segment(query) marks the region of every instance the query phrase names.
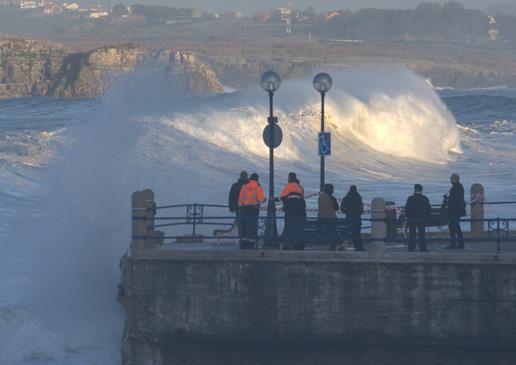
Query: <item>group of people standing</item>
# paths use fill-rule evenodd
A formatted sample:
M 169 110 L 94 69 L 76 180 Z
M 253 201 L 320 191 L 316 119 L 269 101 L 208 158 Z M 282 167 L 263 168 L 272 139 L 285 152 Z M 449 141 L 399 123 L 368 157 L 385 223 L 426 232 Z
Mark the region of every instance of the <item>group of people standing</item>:
M 408 251 L 411 252 L 415 250 L 417 240 L 419 244 L 419 250 L 423 252 L 427 251 L 427 244 L 425 234 L 427 226 L 432 224 L 431 213 L 432 209 L 429 200 L 423 193 L 423 186 L 419 184 L 415 184 L 414 189 L 414 194 L 408 198 L 405 207 L 405 215 L 409 232 L 409 240 Z M 460 182 L 460 176 L 457 174 L 452 174 L 450 180 L 452 186 L 448 193 L 443 196 L 444 199 L 440 209 L 439 216 L 447 219 L 449 228 L 450 238 L 450 245 L 445 249 L 465 249 L 463 234 L 460 224 L 460 218 L 466 216 L 466 206 L 464 198 L 464 190 L 463 186 Z
M 259 183 L 259 176 L 255 172 L 248 178 L 247 172 L 242 171 L 238 181 L 233 184 L 230 190 L 228 201 L 230 211 L 236 214 L 237 223 L 240 240 L 240 248 L 250 249 L 256 247 L 259 214 L 260 206 L 266 201 L 263 189 Z M 318 207 L 318 221 L 320 222 L 321 232 L 331 236 L 335 229 L 339 208 L 346 216 L 346 221 L 356 250 L 363 251 L 364 249 L 360 234 L 361 228 L 361 217 L 364 212 L 362 199 L 356 186 L 352 186 L 340 205 L 334 195 L 334 185 L 326 184 L 319 196 Z M 306 223 L 306 204 L 304 190 L 295 172 L 290 172 L 288 176 L 287 183 L 282 190 L 278 200 L 282 202 L 284 214 L 284 227 L 281 239 L 284 243 L 288 243 L 288 247 L 294 249 L 304 249 L 303 231 Z M 337 240 L 330 240 L 330 249 L 335 250 L 337 245 Z
M 233 184 L 230 190 L 228 199 L 230 211 L 236 214 L 237 223 L 240 240 L 240 247 L 244 249 L 256 249 L 260 205 L 266 202 L 264 191 L 259 182 L 259 177 L 255 172 L 248 177 L 248 173 L 242 170 L 239 180 Z M 322 236 L 332 236 L 336 230 L 337 220 L 337 214 L 339 210 L 345 214 L 345 225 L 348 231 L 348 236 L 353 243 L 356 251 L 365 251 L 361 237 L 362 217 L 364 211 L 362 198 L 356 186 L 352 185 L 340 204 L 334 196 L 334 185 L 325 183 L 323 190 L 319 195 L 317 220 Z M 306 209 L 305 192 L 295 172 L 291 172 L 278 200 L 282 202 L 284 214 L 284 229 L 281 237 L 282 241 L 289 244 L 289 248 L 296 249 L 304 249 L 303 233 L 307 219 Z M 414 192 L 407 200 L 404 213 L 406 218 L 409 237 L 408 252 L 414 251 L 418 240 L 420 251 L 427 252 L 427 244 L 425 234 L 427 226 L 432 225 L 432 208 L 429 200 L 423 193 L 423 186 L 415 183 Z M 452 174 L 451 179 L 452 186 L 449 192 L 444 195 L 444 199 L 441 209 L 441 215 L 445 215 L 449 224 L 450 244 L 446 249 L 464 249 L 464 241 L 459 219 L 466 215 L 464 196 L 464 189 L 457 174 Z M 330 240 L 330 250 L 336 250 L 339 239 Z

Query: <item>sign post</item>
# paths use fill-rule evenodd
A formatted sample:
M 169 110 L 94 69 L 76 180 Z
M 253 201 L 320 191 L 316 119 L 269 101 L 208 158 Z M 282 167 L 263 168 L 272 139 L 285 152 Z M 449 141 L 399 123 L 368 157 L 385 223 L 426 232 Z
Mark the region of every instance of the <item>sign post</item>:
M 263 140 L 267 147 L 275 149 L 280 146 L 283 138 L 281 128 L 277 124 L 277 118 L 273 116 L 274 120 L 265 127 L 263 133 Z
M 331 154 L 331 136 L 330 132 L 321 132 L 320 131 L 318 141 L 319 139 L 319 156 L 330 156 Z

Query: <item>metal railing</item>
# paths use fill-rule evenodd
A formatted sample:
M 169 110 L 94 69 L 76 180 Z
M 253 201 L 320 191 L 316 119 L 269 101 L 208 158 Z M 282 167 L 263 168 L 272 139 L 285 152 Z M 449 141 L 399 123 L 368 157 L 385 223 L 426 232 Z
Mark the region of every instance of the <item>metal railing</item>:
M 326 221 L 321 221 L 314 217 L 295 219 L 277 216 L 279 223 L 296 225 L 297 232 L 291 232 L 286 236 L 279 236 L 279 243 L 285 243 L 296 241 L 303 241 L 308 245 L 315 247 L 328 244 L 335 240 L 344 241 L 351 241 L 357 237 L 352 236 L 349 226 L 361 222 L 361 241 L 367 243 L 380 240 L 389 243 L 406 243 L 410 241 L 406 228 L 408 222 L 396 215 L 394 219 L 386 213 L 384 217 L 366 218 L 358 220 L 354 220 L 339 218 L 330 222 Z M 225 205 L 195 203 L 160 206 L 155 206 L 147 209 L 155 213 L 165 210 L 181 210 L 185 213 L 162 216 L 153 214 L 153 224 L 148 227 L 153 230 L 171 228 L 192 228 L 164 232 L 161 238 L 165 244 L 171 241 L 178 242 L 195 238 L 218 241 L 239 239 L 236 217 L 224 214 L 214 214 L 223 209 L 227 212 L 229 207 Z M 516 232 L 511 232 L 511 225 L 515 227 L 516 218 L 497 218 L 474 219 L 462 218 L 458 220 L 460 224 L 482 222 L 484 227 L 482 235 L 465 231 L 464 241 L 468 243 L 482 242 L 487 243 L 496 243 L 496 252 L 500 254 L 502 243 L 516 242 Z M 450 242 L 450 237 L 443 237 L 444 229 L 450 220 L 442 215 L 419 221 L 411 220 L 409 224 L 422 224 L 426 226 L 428 232 L 427 243 L 440 242 Z M 263 230 L 264 216 L 258 216 L 258 230 L 256 238 L 259 242 L 263 237 Z M 375 228 L 385 230 L 385 236 L 372 235 Z M 491 202 L 492 205 L 512 205 L 516 202 Z M 210 233 L 203 231 L 202 227 L 219 227 Z M 133 239 L 153 239 L 156 237 L 138 236 L 133 235 Z M 149 217 L 133 217 L 133 220 L 149 220 Z M 383 227 L 376 226 L 383 223 Z

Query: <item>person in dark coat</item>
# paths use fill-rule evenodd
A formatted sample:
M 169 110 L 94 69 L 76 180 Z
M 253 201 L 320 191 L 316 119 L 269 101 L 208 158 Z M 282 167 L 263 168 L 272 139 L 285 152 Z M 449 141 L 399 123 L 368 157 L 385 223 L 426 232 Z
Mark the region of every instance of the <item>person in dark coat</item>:
M 239 197 L 242 186 L 248 182 L 248 175 L 246 171 L 241 171 L 239 180 L 232 185 L 228 197 L 228 204 L 230 212 L 235 213 L 236 221 L 238 232 L 239 237 L 241 237 L 242 231 L 242 223 L 239 217 Z
M 335 251 L 339 242 L 336 236 L 337 213 L 339 209 L 339 205 L 336 199 L 333 195 L 334 191 L 334 186 L 331 184 L 325 184 L 323 190 L 320 194 L 318 202 L 318 217 L 319 229 L 324 240 L 328 241 L 330 245 L 329 248 L 331 251 Z
M 304 190 L 299 181 L 295 173 L 291 172 L 288 176 L 288 182 L 280 194 L 280 198 L 283 204 L 283 208 L 285 215 L 283 237 L 289 244 L 292 249 L 304 249 L 304 244 L 302 238 L 303 230 L 305 225 L 306 215 L 306 203 L 304 197 Z
M 360 194 L 359 194 L 355 185 L 352 185 L 349 190 L 347 194 L 343 199 L 341 203 L 340 209 L 346 216 L 346 223 L 349 229 L 354 246 L 356 251 L 365 251 L 361 238 L 361 225 L 362 227 L 361 217 L 364 211 L 363 206 L 363 202 Z
M 453 174 L 450 179 L 452 186 L 449 192 L 445 196 L 445 200 L 448 210 L 449 227 L 450 237 L 450 245 L 445 248 L 448 249 L 463 249 L 465 248 L 462 230 L 460 224 L 460 218 L 466 216 L 466 207 L 464 197 L 464 190 L 463 186 L 460 182 L 460 178 L 458 174 Z
M 414 194 L 408 198 L 405 207 L 405 216 L 407 217 L 409 230 L 409 240 L 408 251 L 413 252 L 416 245 L 416 230 L 419 238 L 419 248 L 421 252 L 426 252 L 426 246 L 427 248 L 425 233 L 426 225 L 431 213 L 431 206 L 428 198 L 423 193 L 423 186 L 419 184 L 415 184 L 414 189 Z

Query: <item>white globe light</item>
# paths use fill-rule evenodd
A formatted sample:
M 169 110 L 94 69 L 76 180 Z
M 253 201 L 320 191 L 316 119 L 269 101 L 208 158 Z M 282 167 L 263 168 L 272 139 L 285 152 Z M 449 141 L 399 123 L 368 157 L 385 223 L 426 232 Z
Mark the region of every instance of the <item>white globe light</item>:
M 272 71 L 268 71 L 262 75 L 260 83 L 261 83 L 261 86 L 265 91 L 270 92 L 274 92 L 279 89 L 279 88 L 281 84 L 281 79 L 278 74 Z
M 326 92 L 330 90 L 332 86 L 332 78 L 326 73 L 319 73 L 314 77 L 313 82 L 313 88 L 319 92 Z

